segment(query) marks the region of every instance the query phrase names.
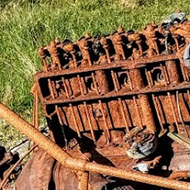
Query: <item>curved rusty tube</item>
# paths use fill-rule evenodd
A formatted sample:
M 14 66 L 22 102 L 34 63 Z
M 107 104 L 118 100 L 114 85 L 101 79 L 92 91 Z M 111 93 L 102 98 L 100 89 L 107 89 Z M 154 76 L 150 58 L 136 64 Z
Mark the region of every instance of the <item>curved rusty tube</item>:
M 16 128 L 23 133 L 40 147 L 43 149 L 58 161 L 64 166 L 68 168 L 80 171 L 87 171 L 99 173 L 106 175 L 109 175 L 124 179 L 129 180 L 135 181 L 167 188 L 179 190 L 190 190 L 190 183 L 178 181 L 156 176 L 132 171 L 127 171 L 116 168 L 103 165 L 89 162 L 81 159 L 71 157 L 58 146 L 49 139 L 42 134 L 36 129 L 31 125 L 16 114 L 8 108 L 2 104 L 0 102 L 0 117 Z

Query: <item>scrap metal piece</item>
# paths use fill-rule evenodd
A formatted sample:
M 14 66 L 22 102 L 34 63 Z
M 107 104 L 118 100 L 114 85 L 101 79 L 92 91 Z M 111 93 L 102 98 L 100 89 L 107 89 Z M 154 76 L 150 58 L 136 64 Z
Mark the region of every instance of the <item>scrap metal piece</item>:
M 171 142 L 165 134 L 169 131 L 179 134 L 175 138 L 187 146 L 189 142 L 190 132 L 190 96 L 189 92 L 190 84 L 189 60 L 190 26 L 190 16 L 184 19 L 184 13 L 178 13 L 171 16 L 169 21 L 160 25 L 153 22 L 140 32 L 130 31 L 126 32 L 121 26 L 114 34 L 94 37 L 87 34 L 74 43 L 68 40 L 55 39 L 46 46 L 39 49 L 38 53 L 42 60 L 43 69 L 35 75 L 34 102 L 34 125 L 38 129 L 38 96 L 41 101 L 49 127 L 52 141 L 56 142 L 58 146 L 40 136 L 38 132 L 32 129 L 30 125 L 15 117 L 17 121 L 10 120 L 0 111 L 0 115 L 7 118 L 10 122 L 17 126 L 17 122 L 31 129 L 31 133 L 23 128 L 19 128 L 58 160 L 64 166 L 56 165 L 57 170 L 66 171 L 77 181 L 77 172 L 79 172 L 80 189 L 89 189 L 88 173 L 95 172 L 122 178 L 181 190 L 190 188 L 188 183 L 181 183 L 158 177 L 128 171 L 138 163 L 138 159 L 152 160 L 155 156 L 162 155 L 159 171 L 166 167 L 168 173 L 162 175 L 167 177 L 171 165 L 170 160 L 176 159 L 176 152 L 180 150 L 184 153 L 185 149 Z M 90 160 L 81 160 L 75 156 L 76 146 L 84 155 L 91 154 Z M 142 171 L 146 172 L 149 165 L 144 163 L 137 167 Z M 69 146 L 73 138 L 76 142 L 74 146 Z M 59 177 L 57 173 L 55 183 L 59 183 Z M 66 153 L 73 150 L 71 157 Z M 156 175 L 163 173 L 155 170 Z M 0 106 L 1 110 L 5 110 L 4 106 Z M 169 151 L 164 152 L 162 146 Z M 63 153 L 62 148 L 68 151 Z M 100 162 L 105 164 L 96 164 Z
M 45 114 L 51 125 L 51 130 L 55 141 L 67 137 L 69 140 L 70 133 L 57 135 L 58 128 L 71 129 L 78 136 L 80 143 L 81 149 L 90 150 L 90 146 L 89 142 L 93 142 L 94 149 L 102 156 L 110 161 L 115 167 L 119 167 L 127 169 L 135 165 L 136 161 L 131 160 L 148 159 L 159 150 L 160 139 L 165 138 L 165 134 L 171 130 L 187 137 L 190 136 L 189 122 L 190 118 L 189 89 L 190 85 L 189 81 L 188 54 L 190 18 L 184 19 L 184 13 L 175 13 L 169 17 L 169 21 L 165 22 L 160 25 L 153 22 L 140 32 L 130 31 L 126 32 L 121 26 L 113 34 L 93 37 L 88 34 L 75 42 L 55 40 L 45 47 L 43 47 L 44 52 L 40 53 L 44 69 L 42 72 L 37 73 L 35 77 L 39 96 L 44 108 Z M 43 60 L 48 57 L 53 61 L 47 64 Z M 82 143 L 87 137 L 88 143 Z M 114 152 L 118 156 L 113 156 L 110 152 Z M 64 147 L 64 143 L 59 145 Z M 102 158 L 95 158 L 98 160 Z
M 64 166 L 68 168 L 80 171 L 87 171 L 101 173 L 105 175 L 110 175 L 121 178 L 130 180 L 137 181 L 149 184 L 156 185 L 163 187 L 181 190 L 189 190 L 190 188 L 189 183 L 185 182 L 181 182 L 173 180 L 170 180 L 165 178 L 152 175 L 144 174 L 140 174 L 136 172 L 130 172 L 112 167 L 94 163 L 85 161 L 85 160 L 74 158 L 70 156 L 62 149 L 61 148 L 39 132 L 39 131 L 12 111 L 0 103 L 0 117 L 5 120 L 27 136 L 32 140 L 40 147 L 44 149 L 47 153 L 51 155 L 56 159 Z

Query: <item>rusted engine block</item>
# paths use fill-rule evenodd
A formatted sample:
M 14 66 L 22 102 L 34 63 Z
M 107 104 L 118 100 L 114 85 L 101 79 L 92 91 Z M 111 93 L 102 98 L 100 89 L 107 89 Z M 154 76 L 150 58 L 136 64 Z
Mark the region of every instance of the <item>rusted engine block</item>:
M 43 70 L 35 75 L 35 87 L 33 90 L 35 96 L 39 94 L 50 129 L 52 138 L 58 145 L 67 149 L 68 153 L 75 157 L 80 157 L 126 170 L 138 170 L 142 172 L 147 172 L 159 162 L 159 167 L 152 170 L 153 174 L 164 176 L 169 176 L 171 172 L 182 172 L 182 176 L 178 173 L 170 178 L 177 178 L 184 177 L 184 171 L 187 178 L 190 167 L 189 162 L 189 150 L 181 144 L 174 142 L 166 135 L 168 132 L 178 134 L 186 139 L 186 144 L 189 144 L 190 129 L 190 81 L 189 64 L 190 20 L 188 15 L 188 19 L 176 23 L 158 25 L 154 23 L 150 24 L 143 30 L 139 32 L 131 31 L 126 32 L 121 26 L 117 31 L 110 35 L 91 37 L 88 33 L 83 37 L 74 43 L 69 40 L 61 41 L 57 38 L 45 47 L 39 49 L 39 54 L 43 62 Z M 143 170 L 139 164 L 146 163 L 146 168 Z M 37 126 L 37 114 L 35 114 L 35 123 Z M 81 155 L 75 154 L 80 151 Z M 144 159 L 150 161 L 141 161 Z
M 54 40 L 47 46 L 39 49 L 39 53 L 43 60 L 43 71 L 35 75 L 40 98 L 45 108 L 46 117 L 51 119 L 57 117 L 61 126 L 68 126 L 77 132 L 78 136 L 87 135 L 97 144 L 98 138 L 95 131 L 103 131 L 106 137 L 106 142 L 111 142 L 111 135 L 110 131 L 118 129 L 123 129 L 128 136 L 134 127 L 141 129 L 145 128 L 153 133 L 161 133 L 170 126 L 176 131 L 188 137 L 188 127 L 184 127 L 189 121 L 189 69 L 184 65 L 183 54 L 186 47 L 189 43 L 188 32 L 188 27 L 190 27 L 190 21 L 186 21 L 172 26 L 167 30 L 153 23 L 149 25 L 141 32 L 125 32 L 121 26 L 113 35 L 105 36 L 91 37 L 88 34 L 73 44 L 68 39 L 62 42 L 58 39 Z

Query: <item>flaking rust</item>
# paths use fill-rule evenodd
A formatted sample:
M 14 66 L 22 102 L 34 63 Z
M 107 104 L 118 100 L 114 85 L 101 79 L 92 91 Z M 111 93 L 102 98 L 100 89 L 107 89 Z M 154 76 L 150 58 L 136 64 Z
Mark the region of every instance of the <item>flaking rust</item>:
M 68 40 L 55 39 L 46 46 L 39 49 L 38 53 L 42 60 L 43 70 L 35 75 L 35 84 L 32 90 L 34 97 L 34 126 L 38 129 L 38 95 L 41 100 L 50 131 L 51 139 L 73 158 L 79 158 L 89 162 L 99 163 L 127 171 L 137 170 L 139 172 L 152 174 L 173 179 L 189 179 L 190 161 L 189 154 L 190 134 L 190 75 L 189 71 L 190 63 L 190 17 L 188 14 L 187 19 L 175 19 L 169 22 L 158 25 L 153 22 L 141 31 L 126 31 L 121 27 L 110 35 L 92 37 L 87 34 L 74 43 Z M 95 174 L 88 171 L 102 171 L 98 165 L 86 171 L 80 171 L 66 168 L 48 157 L 45 152 L 40 150 L 33 155 L 28 166 L 24 168 L 17 183 L 17 189 L 22 190 L 21 180 L 27 175 L 27 167 L 35 163 L 41 173 L 46 170 L 49 172 L 45 180 L 43 175 L 32 180 L 44 179 L 51 189 L 73 190 L 77 188 L 81 190 L 122 189 L 132 189 L 139 190 L 147 188 L 148 177 L 138 181 L 145 184 L 134 183 L 117 179 L 110 179 L 104 175 Z M 26 189 L 34 189 L 43 185 L 43 181 L 28 185 Z M 181 141 L 173 141 L 167 136 L 168 132 L 177 135 Z M 171 183 L 166 182 L 162 187 L 175 188 L 171 179 Z M 148 187 L 148 188 L 159 190 L 161 187 Z M 50 163 L 46 168 L 41 166 L 45 163 Z M 180 190 L 185 187 L 178 185 Z M 149 182 L 154 186 L 159 184 Z M 39 156 L 44 159 L 38 161 Z M 112 171 L 106 173 L 111 175 Z

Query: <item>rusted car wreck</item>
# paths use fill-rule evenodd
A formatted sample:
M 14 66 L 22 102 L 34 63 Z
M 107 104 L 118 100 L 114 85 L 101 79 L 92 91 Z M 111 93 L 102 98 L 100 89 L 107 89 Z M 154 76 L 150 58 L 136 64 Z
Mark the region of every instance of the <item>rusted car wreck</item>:
M 68 40 L 55 39 L 49 44 L 38 51 L 43 63 L 43 70 L 35 75 L 35 83 L 32 89 L 34 97 L 34 122 L 32 126 L 0 103 L 0 116 L 30 138 L 38 146 L 29 160 L 26 164 L 16 181 L 16 190 L 42 189 L 71 190 L 99 190 L 103 189 L 122 190 L 135 190 L 152 189 L 159 190 L 165 188 L 171 189 L 186 190 L 190 189 L 189 179 L 190 175 L 190 138 L 190 60 L 190 15 L 186 19 L 160 24 L 152 23 L 140 32 L 130 31 L 126 32 L 121 26 L 117 31 L 110 35 L 92 37 L 88 34 L 75 42 Z M 38 98 L 40 99 L 48 123 L 50 140 L 38 131 Z M 1 188 L 5 187 L 5 182 Z

